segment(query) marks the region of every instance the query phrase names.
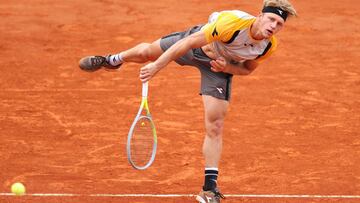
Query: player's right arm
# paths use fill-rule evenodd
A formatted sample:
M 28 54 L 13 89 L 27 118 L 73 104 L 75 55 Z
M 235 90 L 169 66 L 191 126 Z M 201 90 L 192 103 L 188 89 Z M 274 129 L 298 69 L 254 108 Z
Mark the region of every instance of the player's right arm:
M 141 68 L 140 73 L 140 79 L 143 83 L 149 80 L 159 71 L 172 61 L 184 55 L 191 49 L 198 48 L 203 46 L 207 44 L 207 41 L 205 35 L 203 31 L 199 31 L 186 37 L 180 40 L 173 45 L 160 56 L 157 60 L 152 63 L 150 63 Z

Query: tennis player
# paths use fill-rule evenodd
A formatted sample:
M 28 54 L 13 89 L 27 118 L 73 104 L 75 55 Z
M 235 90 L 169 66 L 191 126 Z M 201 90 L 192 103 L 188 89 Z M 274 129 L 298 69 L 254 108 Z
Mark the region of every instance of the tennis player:
M 140 69 L 140 81 L 145 82 L 151 79 L 170 62 L 174 60 L 180 65 L 194 66 L 200 70 L 201 76 L 201 85 L 200 92 L 202 96 L 205 113 L 205 122 L 206 134 L 203 145 L 203 152 L 205 163 L 204 185 L 196 200 L 202 203 L 219 203 L 224 196 L 220 193 L 217 184 L 219 162 L 222 150 L 223 128 L 224 119 L 227 111 L 231 94 L 232 75 L 247 75 L 253 72 L 263 60 L 267 59 L 276 49 L 278 40 L 273 36 L 282 29 L 289 16 L 296 16 L 296 11 L 288 0 L 264 0 L 262 11 L 256 17 L 242 11 L 236 10 L 215 12 L 210 15 L 207 23 L 203 25 L 198 25 L 182 32 L 176 32 L 161 38 L 151 43 L 143 43 L 114 55 L 100 56 L 89 56 L 81 59 L 79 65 L 82 70 L 89 71 L 95 71 L 101 68 L 110 69 L 117 69 L 127 62 L 143 63 L 152 61 Z

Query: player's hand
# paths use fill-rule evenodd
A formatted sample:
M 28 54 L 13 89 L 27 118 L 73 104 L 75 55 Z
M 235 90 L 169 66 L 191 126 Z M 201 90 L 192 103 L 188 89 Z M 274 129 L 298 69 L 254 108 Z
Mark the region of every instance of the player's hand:
M 220 57 L 215 60 L 210 61 L 210 65 L 212 66 L 211 69 L 213 72 L 224 72 L 226 68 L 227 64 L 226 60 L 224 59 L 226 58 Z
M 143 83 L 148 81 L 153 77 L 154 77 L 156 73 L 161 69 L 159 68 L 153 63 L 150 63 L 144 66 L 140 69 L 140 79 Z

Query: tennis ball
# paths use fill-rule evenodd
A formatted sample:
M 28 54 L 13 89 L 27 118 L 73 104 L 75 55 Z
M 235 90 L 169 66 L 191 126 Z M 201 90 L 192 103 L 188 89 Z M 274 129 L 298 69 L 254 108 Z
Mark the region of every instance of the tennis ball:
M 25 190 L 26 190 L 24 185 L 22 183 L 18 182 L 13 184 L 12 184 L 11 188 L 11 192 L 15 194 L 16 195 L 20 196 L 25 194 Z

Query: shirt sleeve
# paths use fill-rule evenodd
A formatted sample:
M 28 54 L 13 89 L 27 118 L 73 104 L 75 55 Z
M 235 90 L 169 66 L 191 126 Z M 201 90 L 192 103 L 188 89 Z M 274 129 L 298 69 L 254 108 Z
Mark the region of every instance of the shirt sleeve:
M 214 41 L 220 41 L 225 43 L 230 40 L 235 33 L 237 31 L 244 28 L 250 24 L 251 24 L 253 20 L 251 19 L 243 19 L 230 12 L 221 12 L 217 18 L 212 22 L 207 23 L 204 27 L 203 30 L 204 31 L 207 42 L 210 43 Z

